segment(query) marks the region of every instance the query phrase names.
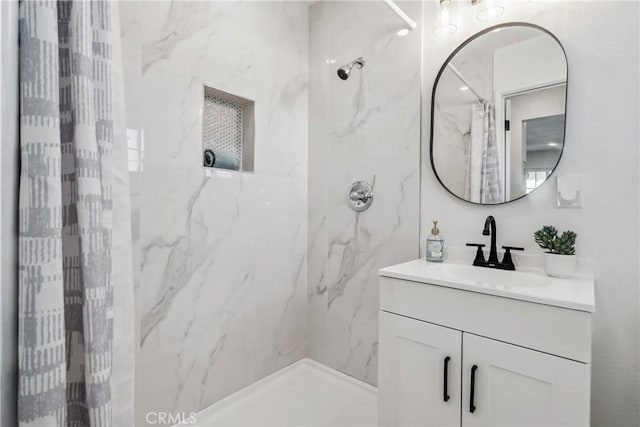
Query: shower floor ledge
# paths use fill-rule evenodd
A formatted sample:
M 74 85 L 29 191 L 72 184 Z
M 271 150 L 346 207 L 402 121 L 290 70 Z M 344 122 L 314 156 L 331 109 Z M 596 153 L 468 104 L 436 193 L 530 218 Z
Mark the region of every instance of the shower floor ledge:
M 302 359 L 204 409 L 195 416 L 197 421 L 194 425 L 200 427 L 228 426 L 377 426 L 377 388 L 334 370 L 310 359 Z

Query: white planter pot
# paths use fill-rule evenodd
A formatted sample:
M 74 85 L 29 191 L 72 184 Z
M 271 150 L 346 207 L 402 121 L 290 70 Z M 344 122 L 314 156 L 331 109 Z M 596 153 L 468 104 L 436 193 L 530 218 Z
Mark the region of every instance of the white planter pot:
M 548 276 L 559 278 L 569 278 L 575 275 L 577 268 L 577 255 L 565 255 L 545 253 L 544 258 L 545 270 Z

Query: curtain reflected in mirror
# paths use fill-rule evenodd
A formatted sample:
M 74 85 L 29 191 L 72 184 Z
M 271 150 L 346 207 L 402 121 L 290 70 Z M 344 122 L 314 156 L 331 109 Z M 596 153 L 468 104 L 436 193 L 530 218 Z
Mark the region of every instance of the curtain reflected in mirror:
M 471 128 L 470 137 L 466 145 L 466 158 L 465 199 L 477 203 L 483 203 L 493 204 L 502 202 L 504 198 L 504 191 L 500 177 L 500 170 L 501 164 L 497 144 L 495 126 L 495 110 L 493 104 L 483 101 L 473 105 L 472 110 Z
M 531 24 L 505 24 L 485 31 L 469 39 L 452 54 L 441 68 L 434 86 L 432 99 L 431 162 L 437 178 L 448 191 L 464 200 L 480 204 L 496 204 L 508 202 L 526 196 L 545 182 L 558 164 L 564 145 L 567 83 L 567 66 L 565 54 L 557 39 L 545 30 Z

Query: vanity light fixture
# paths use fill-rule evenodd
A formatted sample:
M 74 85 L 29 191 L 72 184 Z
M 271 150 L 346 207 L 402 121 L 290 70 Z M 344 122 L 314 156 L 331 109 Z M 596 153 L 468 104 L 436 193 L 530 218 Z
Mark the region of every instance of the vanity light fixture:
M 457 1 L 451 0 L 440 0 L 439 3 L 437 12 L 435 15 L 434 34 L 437 36 L 444 36 L 453 34 L 457 29 Z
M 499 16 L 504 13 L 504 0 L 471 0 L 471 4 L 474 6 L 480 5 L 480 10 L 477 15 L 478 20 L 482 21 L 486 21 Z

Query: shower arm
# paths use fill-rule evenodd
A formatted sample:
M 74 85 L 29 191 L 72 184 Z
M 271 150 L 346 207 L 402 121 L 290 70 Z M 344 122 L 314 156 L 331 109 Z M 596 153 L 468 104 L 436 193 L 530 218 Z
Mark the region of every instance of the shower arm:
M 417 26 L 416 22 L 411 19 L 399 6 L 397 6 L 393 0 L 383 0 L 384 3 L 399 17 L 406 23 L 410 30 L 414 30 Z
M 454 74 L 476 97 L 480 103 L 484 102 L 484 100 L 473 88 L 462 75 L 451 63 L 448 63 L 447 66 Z

